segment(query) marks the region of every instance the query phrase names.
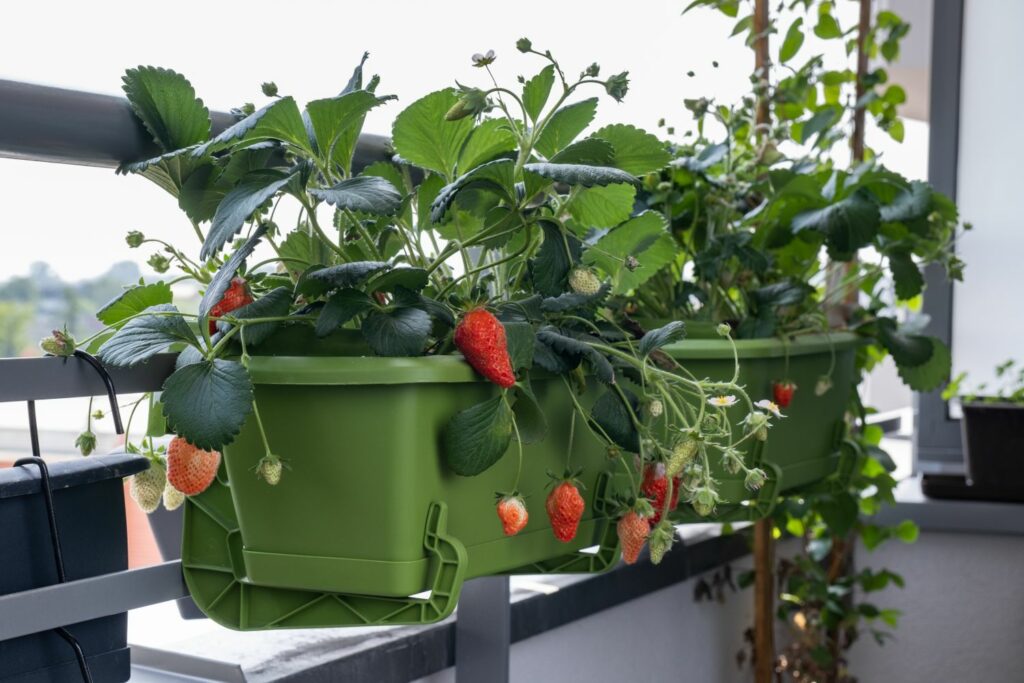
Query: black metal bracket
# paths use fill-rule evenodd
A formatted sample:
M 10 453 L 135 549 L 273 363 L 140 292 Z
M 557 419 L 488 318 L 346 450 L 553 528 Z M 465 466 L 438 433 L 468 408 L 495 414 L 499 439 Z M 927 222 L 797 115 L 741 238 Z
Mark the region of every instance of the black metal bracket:
M 58 583 L 62 584 L 67 582 L 59 530 L 55 511 L 51 481 L 48 466 L 41 456 L 37 419 L 34 400 L 28 400 L 27 405 L 32 457 L 19 459 L 13 464 L 16 468 L 35 464 L 39 471 Z M 104 366 L 95 358 L 82 350 L 75 350 L 74 356 L 86 362 L 101 376 L 108 396 L 115 429 L 118 434 L 124 433 L 115 387 L 112 379 Z M 64 626 L 53 629 L 72 648 L 83 679 L 86 683 L 94 683 L 83 649 L 75 637 Z

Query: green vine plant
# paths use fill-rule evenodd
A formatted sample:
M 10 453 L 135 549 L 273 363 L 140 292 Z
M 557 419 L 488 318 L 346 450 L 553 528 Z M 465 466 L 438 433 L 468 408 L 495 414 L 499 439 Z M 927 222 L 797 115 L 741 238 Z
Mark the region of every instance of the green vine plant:
M 868 145 L 847 169 L 843 146 L 857 140 L 858 117 L 870 117 L 881 131 L 900 143 L 906 131 L 897 110 L 907 96 L 900 86 L 889 82 L 885 66 L 896 59 L 909 25 L 889 10 L 876 12 L 864 31 L 840 24 L 833 1 L 800 0 L 780 4 L 764 35 L 779 36 L 767 70 L 751 76 L 751 93 L 733 106 L 695 97 L 684 102 L 694 119 L 693 130 L 672 146 L 673 158 L 667 169 L 645 176 L 640 201 L 666 218 L 676 248 L 665 252 L 663 264 L 637 291 L 618 299 L 619 310 L 630 316 L 699 320 L 730 324 L 739 338 L 778 337 L 784 339 L 842 329 L 858 332 L 865 341 L 856 354 L 860 380 L 888 355 L 906 384 L 918 392 L 936 390 L 950 377 L 950 352 L 940 340 L 920 333 L 924 321 L 917 313 L 925 285 L 924 268 L 941 268 L 952 281 L 962 279 L 963 265 L 953 251 L 954 240 L 971 225 L 961 224 L 955 204 L 925 182 L 905 178 L 889 170 Z M 851 555 L 858 542 L 870 551 L 889 538 L 913 543 L 919 533 L 912 521 L 885 528 L 870 518 L 893 500 L 895 463 L 880 446 L 882 430 L 867 423 L 869 413 L 855 387 L 849 398 L 847 444 L 858 456 L 849 480 L 834 477 L 782 499 L 773 512 L 775 538 L 788 534 L 802 539 L 802 550 L 794 558 L 778 561 L 778 618 L 790 635 L 771 668 L 797 683 L 854 681 L 845 653 L 865 633 L 883 644 L 897 625 L 899 612 L 875 604 L 871 594 L 890 586 L 903 586 L 903 577 L 889 569 L 853 568 Z M 757 44 L 752 0 L 696 0 L 687 9 L 706 5 L 736 20 L 733 34 Z M 848 60 L 834 63 L 809 48 L 817 41 L 841 42 Z M 860 35 L 871 66 L 859 77 L 855 63 Z M 812 389 L 818 396 L 833 389 L 828 374 Z M 768 123 L 758 123 L 758 102 L 768 102 Z M 741 586 L 753 583 L 752 573 L 738 577 Z M 721 139 L 710 131 L 725 129 Z
M 781 414 L 768 399 L 753 400 L 738 383 L 738 361 L 732 378 L 695 378 L 659 350 L 683 338 L 686 328 L 678 320 L 645 332 L 626 325 L 609 303 L 611 295 L 631 292 L 657 264 L 634 243 L 667 232 L 668 216 L 655 210 L 633 212 L 640 177 L 661 170 L 672 158 L 664 142 L 630 125 L 612 124 L 587 133 L 602 94 L 620 101 L 628 91 L 627 72 L 605 77 L 595 62 L 573 79 L 550 52 L 521 39 L 516 49 L 542 63 L 539 71 L 511 86 L 500 85 L 491 74 L 494 52 L 473 55 L 484 84 L 439 89 L 410 104 L 395 118 L 392 133 L 393 159 L 364 165 L 355 161 L 365 114 L 395 98 L 378 94 L 378 76 L 364 80 L 365 57 L 339 95 L 309 102 L 304 109 L 270 82 L 262 85 L 268 104 L 237 109 L 235 124 L 213 135 L 208 110 L 184 77 L 170 70 L 143 66 L 126 71 L 123 86 L 135 113 L 163 153 L 155 158 L 122 165 L 120 173 L 143 175 L 174 196 L 197 237 L 198 252 L 131 231 L 128 246 L 158 245 L 153 267 L 181 271 L 172 281 L 135 284 L 97 313 L 107 329 L 90 342 L 106 364 L 131 367 L 167 350 L 178 352 L 176 367 L 159 397 L 169 430 L 199 449 L 219 450 L 230 444 L 248 418 L 259 426 L 267 453 L 257 472 L 273 485 L 282 477 L 272 435 L 264 431 L 247 366 L 261 349 L 290 344 L 290 353 L 436 357 L 461 350 L 473 366 L 501 387 L 493 397 L 453 416 L 442 436 L 445 464 L 458 475 L 474 476 L 525 445 L 544 438 L 548 427 L 531 389 L 531 373 L 560 375 L 579 418 L 572 421 L 602 439 L 633 491 L 620 501 L 620 532 L 638 518 L 651 527 L 652 559 L 659 560 L 674 538 L 667 514 L 680 497 L 700 515 L 712 515 L 719 499 L 710 461 L 717 458 L 755 490 L 766 478 L 749 460 L 750 447 Z M 180 310 L 173 302 L 173 284 L 193 282 L 204 291 L 196 312 Z M 667 495 L 645 495 L 641 481 L 653 469 L 667 478 Z M 648 534 L 632 539 L 625 557 L 634 561 Z M 510 481 L 501 499 L 521 502 L 517 481 Z M 269 247 L 273 256 L 249 265 L 256 246 Z M 295 223 L 279 224 L 287 203 L 297 208 Z M 584 400 L 584 390 L 597 384 L 601 390 L 595 401 Z M 472 351 L 474 339 L 491 351 Z M 731 341 L 729 325 L 718 332 Z
M 969 391 L 966 386 L 968 376 L 966 372 L 962 372 L 955 376 L 944 389 L 941 395 L 943 399 L 947 401 L 957 398 L 966 403 L 999 403 L 1024 404 L 1024 365 L 1013 359 L 1008 359 L 994 367 L 995 385 L 985 382 L 979 383 Z

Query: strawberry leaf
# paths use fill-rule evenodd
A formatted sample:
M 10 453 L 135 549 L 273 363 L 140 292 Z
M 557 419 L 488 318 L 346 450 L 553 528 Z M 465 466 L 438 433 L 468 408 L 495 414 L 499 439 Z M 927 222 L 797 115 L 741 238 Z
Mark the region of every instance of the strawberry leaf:
M 234 440 L 252 409 L 252 383 L 246 370 L 239 362 L 216 359 L 187 365 L 176 370 L 164 383 L 161 399 L 169 429 L 197 447 L 208 450 L 219 450 Z
M 932 346 L 932 351 L 928 360 L 920 365 L 908 366 L 897 364 L 897 371 L 901 378 L 913 391 L 931 391 L 937 389 L 949 378 L 951 371 L 951 353 L 948 347 L 939 339 L 932 337 L 923 337 Z
M 152 306 L 171 303 L 173 296 L 169 285 L 161 281 L 156 283 L 134 286 L 124 291 L 101 308 L 96 314 L 97 319 L 104 324 L 110 326 L 118 326 L 126 319 Z
M 241 247 L 226 260 L 217 271 L 205 291 L 198 309 L 199 325 L 206 325 L 209 312 L 223 296 L 230 284 L 231 280 L 261 240 L 269 226 L 261 223 Z
M 373 303 L 366 294 L 355 289 L 347 288 L 333 293 L 323 308 L 317 321 L 315 329 L 317 336 L 324 337 L 330 334 L 357 315 L 373 307 Z
M 176 344 L 196 344 L 195 335 L 176 307 L 170 304 L 160 304 L 145 309 L 145 313 L 161 315 L 142 315 L 130 320 L 100 347 L 98 354 L 102 362 L 117 366 L 131 366 L 148 359 L 157 354 L 168 350 Z
M 629 390 L 623 389 L 623 393 L 630 404 L 628 410 L 619 393 L 613 390 L 606 391 L 595 402 L 591 410 L 591 420 L 597 428 L 597 432 L 606 436 L 615 444 L 630 452 L 637 453 L 640 446 L 638 433 L 630 412 L 634 415 L 638 415 L 640 410 L 639 399 Z
M 344 209 L 375 215 L 391 215 L 397 212 L 402 202 L 402 196 L 390 181 L 376 176 L 358 176 L 341 181 L 328 189 L 312 189 L 309 194 L 333 206 Z
M 367 316 L 362 325 L 362 333 L 367 342 L 378 356 L 418 356 L 422 354 L 432 327 L 431 318 L 426 312 L 418 308 L 401 308 L 390 311 L 377 311 Z
M 644 334 L 639 344 L 639 351 L 641 356 L 646 356 L 654 351 L 674 342 L 682 340 L 686 336 L 686 332 L 684 323 L 680 321 L 673 321 L 658 329 L 651 330 Z
M 533 363 L 535 336 L 533 326 L 526 322 L 502 322 L 506 335 L 508 353 L 513 369 L 517 371 L 524 368 L 530 368 Z
M 636 184 L 637 180 L 635 176 L 621 169 L 605 166 L 596 166 L 581 164 L 574 164 L 537 162 L 525 164 L 524 169 L 529 172 L 551 180 L 573 186 L 577 185 L 585 187 L 604 186 L 619 183 Z
M 516 397 L 513 407 L 513 411 L 518 431 L 524 445 L 542 441 L 547 434 L 548 426 L 544 412 L 533 392 L 528 377 L 521 383 L 516 385 L 514 392 Z
M 493 398 L 457 413 L 446 426 L 442 435 L 442 447 L 447 464 L 456 473 L 463 476 L 473 476 L 486 470 L 496 463 L 507 451 L 513 435 L 513 413 L 501 394 Z
M 262 204 L 272 197 L 291 180 L 292 174 L 284 175 L 275 171 L 261 171 L 248 176 L 246 180 L 226 194 L 217 207 L 210 229 L 200 251 L 200 256 L 204 261 L 219 252 L 227 242 L 235 236 L 254 212 L 258 210 Z
M 280 317 L 288 314 L 293 298 L 291 289 L 286 287 L 278 287 L 251 303 L 230 312 L 231 317 L 241 319 L 273 317 Z M 280 323 L 276 322 L 264 322 L 245 326 L 244 332 L 244 340 L 247 346 L 259 345 L 271 335 Z M 226 332 L 232 325 L 224 320 L 218 323 L 218 329 Z

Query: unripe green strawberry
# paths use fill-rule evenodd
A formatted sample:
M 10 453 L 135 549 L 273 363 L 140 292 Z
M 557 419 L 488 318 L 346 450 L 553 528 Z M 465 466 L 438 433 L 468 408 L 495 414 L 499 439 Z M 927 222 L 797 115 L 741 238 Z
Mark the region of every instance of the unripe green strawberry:
M 650 533 L 650 526 L 647 519 L 631 509 L 618 522 L 616 528 L 622 551 L 623 561 L 627 564 L 635 564 L 645 544 Z
M 282 475 L 283 467 L 283 463 L 280 458 L 272 454 L 266 454 L 259 462 L 256 467 L 257 476 L 261 478 L 268 484 L 274 486 L 280 482 Z
M 666 552 L 671 549 L 675 538 L 675 528 L 666 520 L 662 520 L 652 531 L 648 541 L 650 552 L 650 557 L 652 564 L 658 565 L 662 560 Z
M 656 419 L 662 415 L 664 411 L 664 403 L 659 399 L 654 398 L 648 404 L 648 412 L 651 417 Z
M 168 482 L 163 491 L 163 503 L 166 510 L 173 511 L 179 508 L 184 504 L 186 497 L 185 495 L 176 489 Z
M 166 474 L 163 466 L 151 459 L 149 469 L 140 472 L 131 477 L 129 491 L 131 496 L 142 511 L 148 514 L 153 512 L 159 507 L 166 483 Z
M 97 438 L 94 433 L 87 429 L 76 438 L 75 445 L 80 451 L 83 456 L 88 456 L 95 450 L 97 443 Z
M 696 454 L 699 446 L 698 441 L 690 436 L 686 435 L 673 445 L 673 450 L 666 463 L 666 474 L 673 477 L 678 476 L 683 470 L 686 464 L 690 462 Z
M 767 480 L 767 476 L 765 472 L 758 467 L 747 472 L 744 483 L 747 488 L 753 491 L 759 490 Z
M 555 536 L 559 541 L 568 542 L 574 539 L 581 519 L 585 509 L 585 503 L 575 483 L 570 477 L 559 482 L 548 495 L 545 506 Z
M 573 292 L 587 296 L 594 296 L 600 292 L 602 284 L 599 278 L 589 268 L 583 267 L 575 267 L 570 272 L 568 276 L 568 282 L 570 287 Z
M 455 345 L 474 369 L 486 378 L 504 388 L 508 388 L 514 385 L 516 381 L 508 351 L 506 335 L 504 327 L 496 317 L 484 308 L 480 307 L 469 311 L 462 317 L 455 330 L 453 340 Z
M 707 487 L 703 487 L 695 491 L 690 502 L 697 514 L 705 517 L 711 515 L 714 511 L 719 500 L 717 493 L 712 489 Z

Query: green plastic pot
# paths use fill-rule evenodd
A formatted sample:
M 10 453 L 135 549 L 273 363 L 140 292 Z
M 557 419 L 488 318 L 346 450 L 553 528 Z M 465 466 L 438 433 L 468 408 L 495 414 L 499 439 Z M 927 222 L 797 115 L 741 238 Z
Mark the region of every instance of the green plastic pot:
M 753 499 L 743 484 L 743 475 L 730 475 L 712 458 L 713 476 L 718 482 L 723 501 L 716 517 L 721 520 L 757 519 L 769 513 L 777 494 L 790 492 L 823 479 L 852 465 L 853 452 L 844 444 L 845 428 L 844 415 L 853 386 L 856 348 L 862 341 L 850 332 L 799 336 L 787 342 L 777 339 L 736 340 L 740 369 L 739 381 L 752 400 L 772 399 L 772 383 L 787 378 L 798 386 L 790 405 L 782 411 L 785 418 L 773 419 L 767 440 L 748 442 L 748 455 L 769 472 L 769 487 Z M 729 341 L 721 338 L 695 338 L 667 346 L 664 350 L 694 376 L 716 380 L 731 379 L 734 371 L 733 349 Z M 831 377 L 832 387 L 820 396 L 814 392 L 818 379 L 826 374 Z M 687 506 L 681 506 L 673 518 L 682 521 L 695 521 L 699 519 Z M 741 404 L 728 409 L 736 429 L 747 411 Z
M 608 508 L 609 487 L 625 483 L 609 475 L 617 464 L 608 459 L 605 447 L 582 425 L 576 424 L 570 464 L 581 469 L 587 509 L 575 540 L 565 544 L 554 538 L 544 510 L 548 473 L 565 470 L 572 408 L 561 378 L 534 379 L 533 389 L 550 425 L 546 439 L 524 447 L 519 491 L 526 497 L 531 519 L 517 536 L 505 537 L 494 509 L 496 492 L 512 488 L 519 463 L 515 443 L 499 462 L 476 477 L 459 477 L 445 465 L 439 442 L 443 427 L 456 412 L 495 395 L 497 387 L 479 378 L 460 357 L 386 358 L 376 357 L 252 356 L 250 367 L 256 400 L 272 450 L 289 466 L 277 487 L 256 478 L 253 470 L 265 451 L 252 417 L 225 452 L 217 483 L 201 495 L 189 499 L 185 514 L 182 558 L 186 581 L 198 606 L 216 622 L 238 629 L 433 622 L 451 614 L 464 579 L 501 573 L 558 571 L 585 572 L 605 570 L 617 560 L 618 547 Z M 598 393 L 592 388 L 582 397 L 586 407 Z

